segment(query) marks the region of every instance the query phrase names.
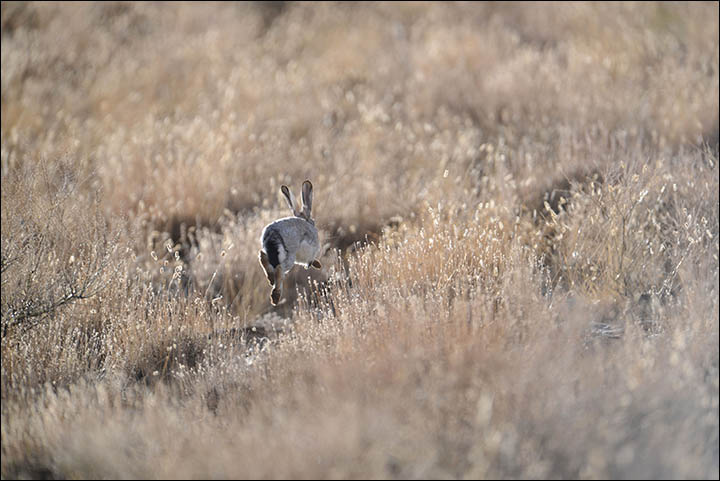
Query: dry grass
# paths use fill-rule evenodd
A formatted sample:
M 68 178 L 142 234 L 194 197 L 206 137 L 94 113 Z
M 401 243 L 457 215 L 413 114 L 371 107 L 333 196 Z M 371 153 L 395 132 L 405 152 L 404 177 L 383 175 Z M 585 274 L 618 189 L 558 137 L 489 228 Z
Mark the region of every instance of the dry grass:
M 2 478 L 250 478 L 599 478 L 718 478 L 719 424 L 718 4 L 469 4 L 288 4 L 2 3 L 2 434 Z M 322 272 L 294 270 L 285 303 L 273 309 L 257 256 L 261 227 L 286 211 L 277 193 L 282 182 L 298 187 L 306 177 L 315 182 L 315 216 L 327 247 Z

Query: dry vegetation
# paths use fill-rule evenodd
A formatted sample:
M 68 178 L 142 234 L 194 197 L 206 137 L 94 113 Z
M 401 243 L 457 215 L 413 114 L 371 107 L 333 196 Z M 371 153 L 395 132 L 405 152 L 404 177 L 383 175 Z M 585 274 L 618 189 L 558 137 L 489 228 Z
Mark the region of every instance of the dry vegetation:
M 718 478 L 718 70 L 718 4 L 312 4 L 2 3 L 2 459 L 1 478 L 239 478 L 685 477 Z M 306 177 L 315 183 L 315 216 L 327 247 L 321 274 L 295 270 L 286 302 L 274 309 L 257 257 L 261 227 L 286 211 L 277 191 L 282 182 L 297 188 Z

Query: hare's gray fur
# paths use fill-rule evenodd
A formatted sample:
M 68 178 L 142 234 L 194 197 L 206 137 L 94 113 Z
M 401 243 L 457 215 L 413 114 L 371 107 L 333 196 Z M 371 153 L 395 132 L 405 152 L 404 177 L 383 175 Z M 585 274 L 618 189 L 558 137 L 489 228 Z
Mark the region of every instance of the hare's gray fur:
M 284 272 L 290 271 L 295 263 L 309 267 L 319 254 L 320 250 L 317 228 L 304 219 L 293 217 L 287 217 L 274 221 L 265 227 L 262 234 L 262 249 L 269 257 L 271 265 L 275 268 L 279 263 L 283 268 Z M 277 261 L 273 258 L 277 256 Z
M 281 191 L 293 213 L 292 217 L 281 218 L 267 225 L 263 230 L 261 237 L 261 243 L 262 247 L 259 253 L 259 260 L 266 274 L 268 281 L 273 288 L 271 299 L 273 306 L 277 304 L 281 294 L 284 275 L 292 269 L 295 264 L 303 265 L 306 269 L 312 266 L 318 268 L 322 267 L 316 258 L 322 253 L 317 229 L 311 215 L 312 207 L 312 184 L 308 181 L 304 181 L 302 189 L 303 209 L 298 209 L 295 199 L 288 187 L 283 184 Z

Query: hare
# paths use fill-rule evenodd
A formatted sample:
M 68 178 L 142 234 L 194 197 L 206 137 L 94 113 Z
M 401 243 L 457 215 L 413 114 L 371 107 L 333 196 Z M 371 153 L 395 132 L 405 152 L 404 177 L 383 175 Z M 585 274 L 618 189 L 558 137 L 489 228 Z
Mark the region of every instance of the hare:
M 313 187 L 310 181 L 306 180 L 302 186 L 302 209 L 298 209 L 295 198 L 289 188 L 285 185 L 281 185 L 281 190 L 294 216 L 279 219 L 267 225 L 261 235 L 261 243 L 262 247 L 259 253 L 259 260 L 265 272 L 269 283 L 273 288 L 271 294 L 271 304 L 277 305 L 282 293 L 284 276 L 293 268 L 294 264 L 303 265 L 306 269 L 310 267 L 320 269 L 321 265 L 316 258 L 322 253 L 317 229 L 311 215 L 313 192 Z

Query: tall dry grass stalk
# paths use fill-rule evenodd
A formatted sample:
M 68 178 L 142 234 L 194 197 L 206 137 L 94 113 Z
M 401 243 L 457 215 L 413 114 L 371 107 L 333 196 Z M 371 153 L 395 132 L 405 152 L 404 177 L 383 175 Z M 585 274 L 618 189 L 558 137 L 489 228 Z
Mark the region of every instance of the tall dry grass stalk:
M 107 3 L 2 3 L 2 203 L 1 474 L 3 478 L 245 478 L 516 478 L 681 477 L 718 478 L 719 416 L 718 3 L 545 4 Z M 284 303 L 273 309 L 257 255 L 262 226 L 286 212 L 278 194 L 280 184 L 297 184 L 307 177 L 315 184 L 314 211 L 326 250 L 322 272 L 294 270 Z

